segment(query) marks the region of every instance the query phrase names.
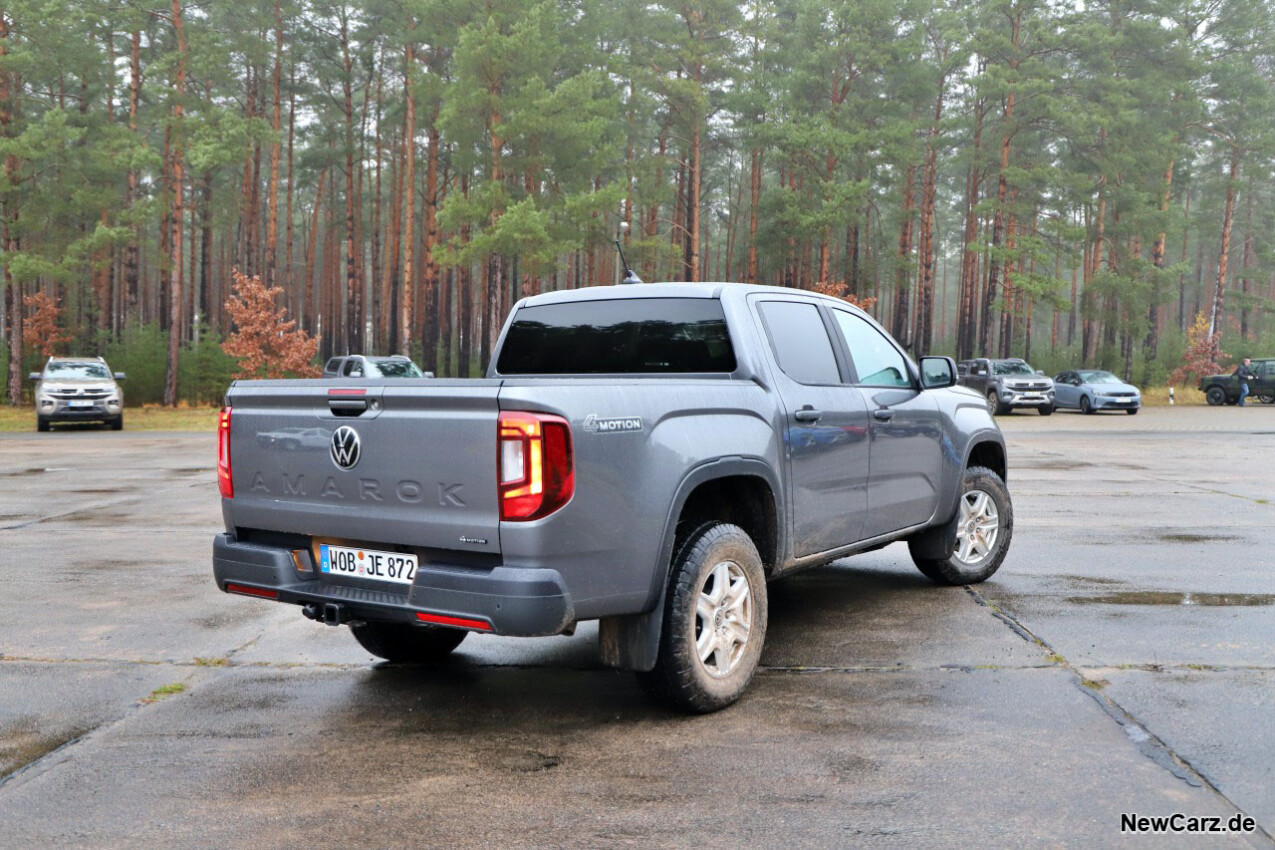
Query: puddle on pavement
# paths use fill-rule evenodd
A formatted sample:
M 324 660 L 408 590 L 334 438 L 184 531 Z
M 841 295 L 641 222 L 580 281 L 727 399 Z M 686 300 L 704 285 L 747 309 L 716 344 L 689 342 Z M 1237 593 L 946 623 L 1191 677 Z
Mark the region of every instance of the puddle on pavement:
M 1116 585 L 1124 583 L 1117 579 L 1098 577 L 1092 577 L 1076 575 L 1060 575 L 1059 578 L 1065 581 L 1077 584 Z
M 1237 538 L 1233 536 L 1199 534 L 1193 533 L 1163 533 L 1155 536 L 1160 540 L 1167 542 L 1180 543 L 1236 542 Z
M 1275 605 L 1275 594 L 1227 594 L 1153 591 L 1129 591 L 1104 594 L 1095 596 L 1069 597 L 1067 602 L 1084 604 L 1222 607 L 1242 607 Z

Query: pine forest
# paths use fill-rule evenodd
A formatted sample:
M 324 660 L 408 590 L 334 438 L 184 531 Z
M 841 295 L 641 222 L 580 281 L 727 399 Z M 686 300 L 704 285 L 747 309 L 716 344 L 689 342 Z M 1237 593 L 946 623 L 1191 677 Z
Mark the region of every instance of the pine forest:
M 1027 357 L 1037 369 L 1105 367 L 1143 386 L 1163 385 L 1188 356 L 1189 330 L 1233 356 L 1275 354 L 1275 44 L 1272 0 L 694 0 L 364 0 L 23 0 L 0 3 L 0 253 L 6 397 L 17 405 L 48 352 L 103 356 L 130 375 L 130 402 L 216 402 L 240 362 L 222 347 L 236 330 L 236 282 L 260 281 L 252 297 L 283 330 L 310 338 L 310 364 L 339 353 L 406 353 L 438 376 L 481 375 L 510 306 L 534 292 L 619 282 L 617 240 L 644 281 L 740 281 L 820 290 L 862 303 L 912 354 Z

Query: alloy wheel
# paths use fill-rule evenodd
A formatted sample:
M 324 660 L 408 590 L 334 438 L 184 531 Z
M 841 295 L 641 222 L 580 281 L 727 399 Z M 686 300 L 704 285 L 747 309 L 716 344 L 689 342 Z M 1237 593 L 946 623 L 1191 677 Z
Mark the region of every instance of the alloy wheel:
M 963 565 L 976 566 L 990 556 L 995 547 L 999 533 L 999 516 L 994 499 L 985 491 L 976 489 L 965 492 L 961 500 L 956 545 L 954 555 Z

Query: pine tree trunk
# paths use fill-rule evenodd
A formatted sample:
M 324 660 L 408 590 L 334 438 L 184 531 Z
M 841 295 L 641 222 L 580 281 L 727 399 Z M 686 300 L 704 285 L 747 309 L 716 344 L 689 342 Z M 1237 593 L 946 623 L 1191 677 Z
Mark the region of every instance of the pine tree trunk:
M 5 314 L 9 347 L 8 384 L 8 397 L 10 405 L 19 406 L 22 402 L 23 381 L 22 364 L 23 342 L 23 295 L 21 285 L 13 279 L 9 264 L 4 262 L 3 269 Z M 0 135 L 7 139 L 12 137 L 12 125 L 18 108 L 21 86 L 14 72 L 6 64 L 0 66 Z M 0 218 L 0 237 L 5 253 L 10 254 L 20 248 L 14 231 L 18 218 L 17 204 L 5 203 Z M 15 154 L 9 153 L 4 156 L 5 177 L 10 187 L 16 187 L 18 183 L 19 160 Z M 10 31 L 7 13 L 0 9 L 0 61 L 8 56 Z
M 138 226 L 135 222 L 130 226 L 128 242 L 125 247 L 125 286 L 127 293 L 127 313 L 130 321 L 139 321 L 139 265 Z M 140 30 L 133 30 L 130 35 L 129 129 L 134 138 L 140 142 L 138 131 L 138 114 L 141 87 Z M 124 206 L 131 212 L 136 202 L 139 183 L 139 176 L 136 167 L 130 167 L 127 174 L 127 186 Z
M 268 202 L 269 206 L 267 230 L 265 271 L 264 283 L 268 287 L 275 286 L 277 271 L 277 248 L 279 205 L 279 176 L 281 152 L 282 109 L 281 90 L 283 43 L 283 24 L 280 0 L 274 0 L 275 39 L 275 58 L 272 83 L 272 127 L 273 133 L 270 152 Z
M 312 214 L 306 262 L 301 310 L 302 324 L 310 334 L 317 335 L 315 320 L 316 314 L 314 296 L 316 267 L 317 263 L 317 237 L 320 227 L 320 213 L 323 201 L 324 185 L 329 170 L 325 169 L 319 174 Z
M 754 284 L 760 283 L 758 273 L 758 256 L 757 233 L 759 221 L 759 208 L 762 180 L 763 150 L 755 146 L 751 151 L 750 185 L 749 246 L 748 253 L 747 282 Z
M 892 314 L 892 335 L 904 348 L 911 348 L 910 327 L 910 275 L 907 269 L 908 259 L 911 253 L 913 228 L 914 188 L 915 165 L 909 165 L 906 174 L 901 202 L 901 220 L 894 288 L 895 296 Z
M 436 106 L 431 117 L 427 138 L 428 144 L 424 206 L 424 241 L 423 250 L 424 278 L 424 290 L 429 303 L 428 314 L 425 318 L 425 331 L 426 349 L 424 353 L 426 368 L 431 371 L 437 371 L 437 347 L 439 328 L 438 304 L 439 298 L 439 268 L 435 256 L 439 238 L 437 217 L 439 185 L 439 162 L 441 134 L 438 128 L 438 107 Z
M 405 214 L 404 230 L 401 238 L 403 246 L 403 279 L 399 288 L 399 327 L 398 352 L 411 357 L 413 313 L 413 294 L 415 227 L 414 187 L 415 183 L 415 98 L 413 89 L 415 56 L 413 43 L 409 39 L 404 55 L 405 95 L 405 124 L 403 144 L 403 176 L 402 203 Z M 414 20 L 409 23 L 409 33 L 414 29 Z
M 181 0 L 171 0 L 172 23 L 176 39 L 178 54 L 173 115 L 175 129 L 171 168 L 172 180 L 172 262 L 170 271 L 168 360 L 163 403 L 167 406 L 175 406 L 177 402 L 178 361 L 182 326 L 183 216 L 184 162 L 182 121 L 183 117 L 183 102 L 186 92 L 186 58 L 187 48 L 183 28 Z
M 1210 335 L 1217 333 L 1224 316 L 1225 289 L 1228 266 L 1231 235 L 1233 223 L 1236 191 L 1241 169 L 1241 150 L 1238 145 L 1232 145 L 1221 237 L 1221 242 L 1218 263 L 1218 270 L 1210 314 L 1209 331 Z
M 928 353 L 932 344 L 935 258 L 933 234 L 934 226 L 938 144 L 946 86 L 946 75 L 940 78 L 939 91 L 936 99 L 932 125 L 929 132 L 926 151 L 925 172 L 923 177 L 920 246 L 920 262 L 916 327 L 914 334 L 914 350 L 921 355 Z
M 1160 329 L 1161 289 L 1162 284 L 1159 273 L 1164 267 L 1164 263 L 1167 232 L 1162 230 L 1158 234 L 1152 249 L 1152 264 L 1154 268 L 1150 303 L 1148 307 L 1148 329 L 1144 344 L 1145 375 L 1143 385 L 1149 380 L 1151 366 L 1157 355 Z M 1164 188 L 1159 209 L 1162 214 L 1167 211 L 1171 200 L 1173 174 L 1175 159 L 1170 157 L 1164 176 Z
M 294 243 L 294 229 L 293 212 L 295 181 L 294 166 L 295 113 L 296 107 L 295 62 L 290 70 L 290 99 L 288 133 L 286 202 L 285 213 L 285 261 L 283 275 L 289 292 L 293 293 L 294 302 L 292 312 L 293 316 L 300 316 L 304 308 L 297 303 L 301 300 L 294 284 L 293 253 Z
M 362 288 L 359 284 L 356 261 L 355 190 L 354 112 L 352 99 L 353 67 L 349 45 L 348 17 L 343 14 L 341 19 L 342 83 L 343 107 L 346 122 L 345 135 L 345 284 L 346 310 L 344 334 L 347 352 L 358 353 L 363 350 Z

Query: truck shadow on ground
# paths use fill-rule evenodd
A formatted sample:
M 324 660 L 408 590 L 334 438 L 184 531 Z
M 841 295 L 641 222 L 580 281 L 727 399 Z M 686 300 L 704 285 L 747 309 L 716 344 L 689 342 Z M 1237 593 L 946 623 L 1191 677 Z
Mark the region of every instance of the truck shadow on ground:
M 512 710 L 534 716 L 547 712 L 564 721 L 572 717 L 587 726 L 602 718 L 636 721 L 669 715 L 646 696 L 631 673 L 603 668 L 597 656 L 595 624 L 585 624 L 573 637 L 526 640 L 483 637 L 469 639 L 456 653 L 441 663 L 428 665 L 376 664 L 350 691 L 352 713 L 377 712 L 376 706 L 421 704 L 432 723 L 467 728 L 480 716 L 507 718 Z M 938 588 L 922 576 L 895 567 L 885 568 L 840 563 L 776 581 L 768 587 L 770 612 L 762 670 L 793 667 L 857 667 L 896 666 L 907 661 L 917 638 L 917 606 L 931 629 L 951 628 L 950 618 L 969 615 L 969 596 L 958 588 Z M 755 679 L 752 690 L 764 687 Z

